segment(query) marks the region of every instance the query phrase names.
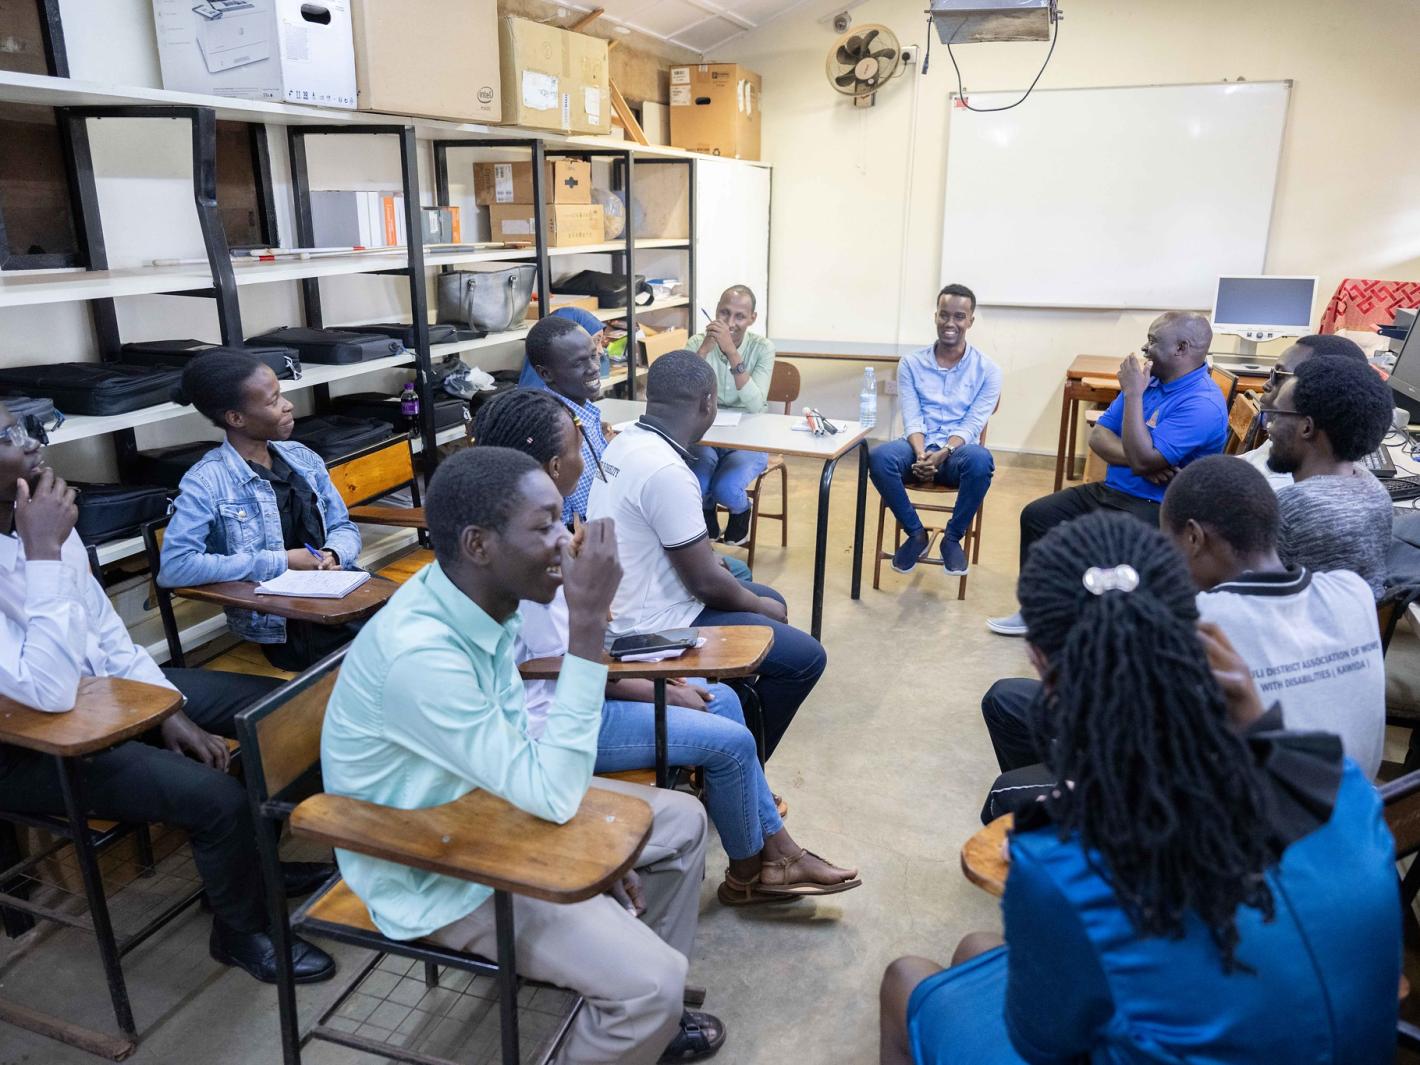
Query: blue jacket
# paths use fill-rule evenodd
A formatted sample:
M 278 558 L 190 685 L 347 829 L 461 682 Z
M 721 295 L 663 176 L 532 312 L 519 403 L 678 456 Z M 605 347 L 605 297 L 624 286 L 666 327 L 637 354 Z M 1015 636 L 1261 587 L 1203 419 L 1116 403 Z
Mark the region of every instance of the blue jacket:
M 163 541 L 158 584 L 169 588 L 238 580 L 270 580 L 288 568 L 274 488 L 251 469 L 226 440 L 200 459 L 184 476 Z M 361 537 L 319 456 L 301 443 L 272 441 L 270 445 L 314 491 L 325 531 L 325 542 L 319 546 L 335 552 L 344 568 L 355 568 L 361 548 Z M 284 618 L 229 608 L 227 614 L 230 630 L 244 639 L 260 643 L 283 643 L 287 637 Z

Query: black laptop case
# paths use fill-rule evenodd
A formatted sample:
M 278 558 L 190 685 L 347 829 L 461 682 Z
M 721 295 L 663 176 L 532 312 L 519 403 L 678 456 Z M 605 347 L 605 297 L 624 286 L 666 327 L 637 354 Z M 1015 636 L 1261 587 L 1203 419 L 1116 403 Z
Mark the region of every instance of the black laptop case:
M 348 364 L 374 360 L 400 354 L 404 351 L 404 346 L 399 340 L 373 333 L 361 333 L 330 329 L 314 329 L 303 327 L 286 327 L 247 339 L 247 345 L 276 346 L 288 346 L 296 349 L 304 362 L 322 364 Z
M 153 367 L 142 367 L 116 363 L 90 363 L 69 362 L 0 369 L 0 393 L 47 398 L 68 415 L 87 415 L 104 416 L 125 413 L 171 401 L 180 377 L 180 371 Z

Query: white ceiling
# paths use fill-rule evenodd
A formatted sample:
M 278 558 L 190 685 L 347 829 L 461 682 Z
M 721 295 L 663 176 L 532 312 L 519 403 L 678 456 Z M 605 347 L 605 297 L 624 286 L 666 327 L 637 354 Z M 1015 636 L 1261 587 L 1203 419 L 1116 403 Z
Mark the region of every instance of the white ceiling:
M 803 4 L 808 0 L 580 0 L 565 6 L 586 12 L 598 6 L 606 10 L 600 21 L 649 35 L 662 41 L 703 54 L 711 53 L 733 39 L 750 32 Z

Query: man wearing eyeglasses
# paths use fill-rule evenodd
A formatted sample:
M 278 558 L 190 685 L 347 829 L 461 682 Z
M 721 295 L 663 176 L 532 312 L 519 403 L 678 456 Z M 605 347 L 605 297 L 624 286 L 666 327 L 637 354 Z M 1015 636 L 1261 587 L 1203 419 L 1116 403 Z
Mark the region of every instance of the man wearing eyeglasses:
M 1363 362 L 1368 361 L 1363 350 L 1352 340 L 1336 335 L 1308 335 L 1299 339 L 1283 352 L 1274 366 L 1258 399 L 1261 410 L 1262 429 L 1266 430 L 1283 384 L 1294 376 L 1301 365 L 1316 355 L 1335 355 Z M 1264 474 L 1272 490 L 1278 491 L 1295 483 L 1292 474 L 1277 471 L 1267 463 L 1272 451 L 1270 439 L 1240 456 Z

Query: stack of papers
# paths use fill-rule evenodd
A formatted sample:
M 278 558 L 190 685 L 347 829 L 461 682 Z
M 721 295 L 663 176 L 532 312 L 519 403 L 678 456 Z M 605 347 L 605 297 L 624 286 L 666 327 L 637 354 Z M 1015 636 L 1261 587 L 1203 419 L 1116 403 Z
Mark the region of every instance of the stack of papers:
M 259 584 L 256 589 L 256 594 L 335 599 L 342 598 L 370 579 L 370 573 L 360 570 L 288 570 L 277 577 Z

